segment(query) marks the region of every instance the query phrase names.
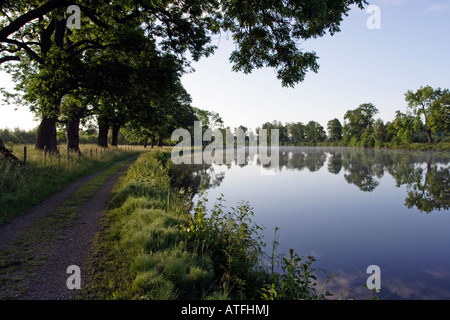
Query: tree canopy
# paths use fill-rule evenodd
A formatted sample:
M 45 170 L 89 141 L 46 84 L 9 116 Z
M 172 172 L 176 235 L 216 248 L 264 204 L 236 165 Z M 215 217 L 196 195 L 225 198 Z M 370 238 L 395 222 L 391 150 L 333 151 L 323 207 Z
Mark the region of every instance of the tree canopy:
M 213 53 L 216 47 L 211 44 L 212 36 L 224 32 L 231 32 L 236 48 L 229 57 L 234 70 L 249 73 L 253 70 L 264 67 L 274 68 L 283 86 L 292 86 L 304 80 L 306 72 L 319 70 L 315 52 L 305 52 L 299 47 L 298 42 L 340 32 L 340 24 L 352 4 L 363 8 L 365 0 L 287 1 L 267 1 L 263 0 L 241 1 L 209 0 L 205 1 L 187 0 L 182 2 L 170 0 L 111 1 L 91 0 L 42 0 L 20 1 L 3 1 L 0 7 L 0 65 L 7 65 L 22 92 L 24 100 L 31 104 L 31 109 L 42 119 L 38 129 L 36 147 L 56 150 L 56 124 L 64 117 L 68 125 L 76 123 L 86 113 L 68 110 L 70 105 L 61 106 L 63 98 L 77 96 L 97 115 L 104 131 L 109 126 L 122 127 L 126 122 L 148 117 L 149 111 L 134 105 L 133 100 L 156 113 L 149 118 L 169 119 L 157 116 L 157 109 L 169 110 L 157 102 L 170 91 L 151 84 L 174 71 L 171 67 L 166 68 L 147 66 L 141 60 L 154 62 L 152 55 L 161 61 L 168 57 L 174 57 L 180 67 L 175 73 L 188 71 L 191 61 L 196 61 Z
M 414 117 L 414 128 L 418 131 L 422 131 L 426 133 L 429 145 L 432 143 L 432 134 L 442 131 L 450 131 L 450 91 L 447 89 L 442 90 L 442 88 L 434 89 L 430 86 L 425 86 L 414 92 L 410 90 L 405 94 L 405 98 Z

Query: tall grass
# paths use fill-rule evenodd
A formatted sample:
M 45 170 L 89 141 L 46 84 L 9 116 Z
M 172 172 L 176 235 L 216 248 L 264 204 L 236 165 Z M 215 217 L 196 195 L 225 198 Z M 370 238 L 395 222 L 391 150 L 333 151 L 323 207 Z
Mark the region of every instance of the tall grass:
M 138 154 L 141 150 L 137 148 L 132 149 L 128 147 L 102 149 L 94 145 L 81 145 L 81 154 L 70 153 L 68 158 L 66 147 L 60 147 L 60 154 L 52 154 L 37 150 L 31 145 L 27 145 L 26 167 L 22 164 L 8 162 L 0 158 L 0 225 L 9 221 L 49 196 L 60 190 L 71 182 L 78 180 L 82 177 L 103 169 L 116 162 Z M 13 146 L 12 150 L 14 155 L 22 161 L 24 160 L 24 146 Z

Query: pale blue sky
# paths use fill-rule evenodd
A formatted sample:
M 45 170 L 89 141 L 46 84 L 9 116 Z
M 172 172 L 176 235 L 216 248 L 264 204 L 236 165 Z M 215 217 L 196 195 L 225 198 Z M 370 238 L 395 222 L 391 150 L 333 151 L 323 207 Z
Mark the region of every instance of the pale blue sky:
M 337 118 L 342 121 L 346 111 L 367 102 L 373 103 L 381 112 L 376 116 L 386 121 L 393 120 L 396 110 L 406 111 L 404 93 L 408 90 L 415 90 L 428 84 L 433 87 L 450 88 L 450 0 L 371 0 L 369 4 L 378 5 L 381 11 L 381 30 L 369 30 L 365 22 L 372 15 L 355 8 L 342 23 L 341 32 L 332 37 L 328 36 L 303 43 L 305 49 L 316 52 L 319 57 L 319 73 L 308 73 L 305 80 L 294 88 L 282 88 L 273 69 L 259 69 L 248 75 L 231 71 L 231 64 L 227 61 L 234 44 L 225 34 L 214 42 L 220 46 L 214 55 L 192 64 L 196 71 L 183 77 L 183 84 L 193 99 L 193 106 L 217 112 L 222 116 L 226 126 L 236 127 L 241 124 L 251 128 L 261 126 L 265 121 L 298 122 L 318 121 L 325 127 L 329 119 Z M 17 127 L 28 129 L 37 125 L 27 107 L 19 106 L 16 112 L 13 107 L 0 106 L 0 128 Z M 1 72 L 0 87 L 12 88 L 7 74 Z

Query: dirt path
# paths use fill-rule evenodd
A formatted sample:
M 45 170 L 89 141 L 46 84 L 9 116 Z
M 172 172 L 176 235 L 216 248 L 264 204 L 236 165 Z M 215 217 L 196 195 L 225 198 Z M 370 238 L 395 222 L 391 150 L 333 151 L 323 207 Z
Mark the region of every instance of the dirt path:
M 75 291 L 67 288 L 66 281 L 71 276 L 67 272 L 67 268 L 72 265 L 80 267 L 82 285 L 83 283 L 83 274 L 86 268 L 85 263 L 88 253 L 99 225 L 99 221 L 111 192 L 118 179 L 134 161 L 127 159 L 127 165 L 116 173 L 109 177 L 106 181 L 82 207 L 75 220 L 52 245 L 53 250 L 49 255 L 45 264 L 37 273 L 28 289 L 26 294 L 18 298 L 24 300 L 66 300 L 74 298 Z M 4 226 L 0 227 L 0 250 L 6 248 L 29 226 L 54 209 L 80 187 L 103 172 L 114 166 L 114 165 L 70 185 L 66 188 L 44 201 L 38 206 Z

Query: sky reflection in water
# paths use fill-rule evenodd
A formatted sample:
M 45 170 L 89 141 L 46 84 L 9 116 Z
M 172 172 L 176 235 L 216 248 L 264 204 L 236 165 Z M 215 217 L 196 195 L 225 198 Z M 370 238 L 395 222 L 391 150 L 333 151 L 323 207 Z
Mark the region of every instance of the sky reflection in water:
M 369 265 L 378 265 L 381 269 L 381 291 L 377 296 L 389 299 L 450 299 L 450 216 L 449 212 L 450 194 L 449 154 L 384 150 L 368 150 L 345 148 L 280 147 L 280 162 L 277 168 L 263 168 L 255 158 L 244 165 L 226 165 L 198 166 L 203 185 L 207 187 L 210 207 L 222 193 L 229 207 L 243 200 L 248 201 L 254 209 L 256 223 L 265 228 L 265 240 L 270 251 L 275 227 L 280 228 L 278 253 L 287 253 L 291 247 L 300 255 L 312 255 L 316 257 L 315 266 L 337 275 L 326 287 L 334 293 L 334 298 L 367 298 L 370 293 L 364 286 L 368 277 L 366 270 Z M 262 170 L 271 170 L 271 175 L 263 174 Z

